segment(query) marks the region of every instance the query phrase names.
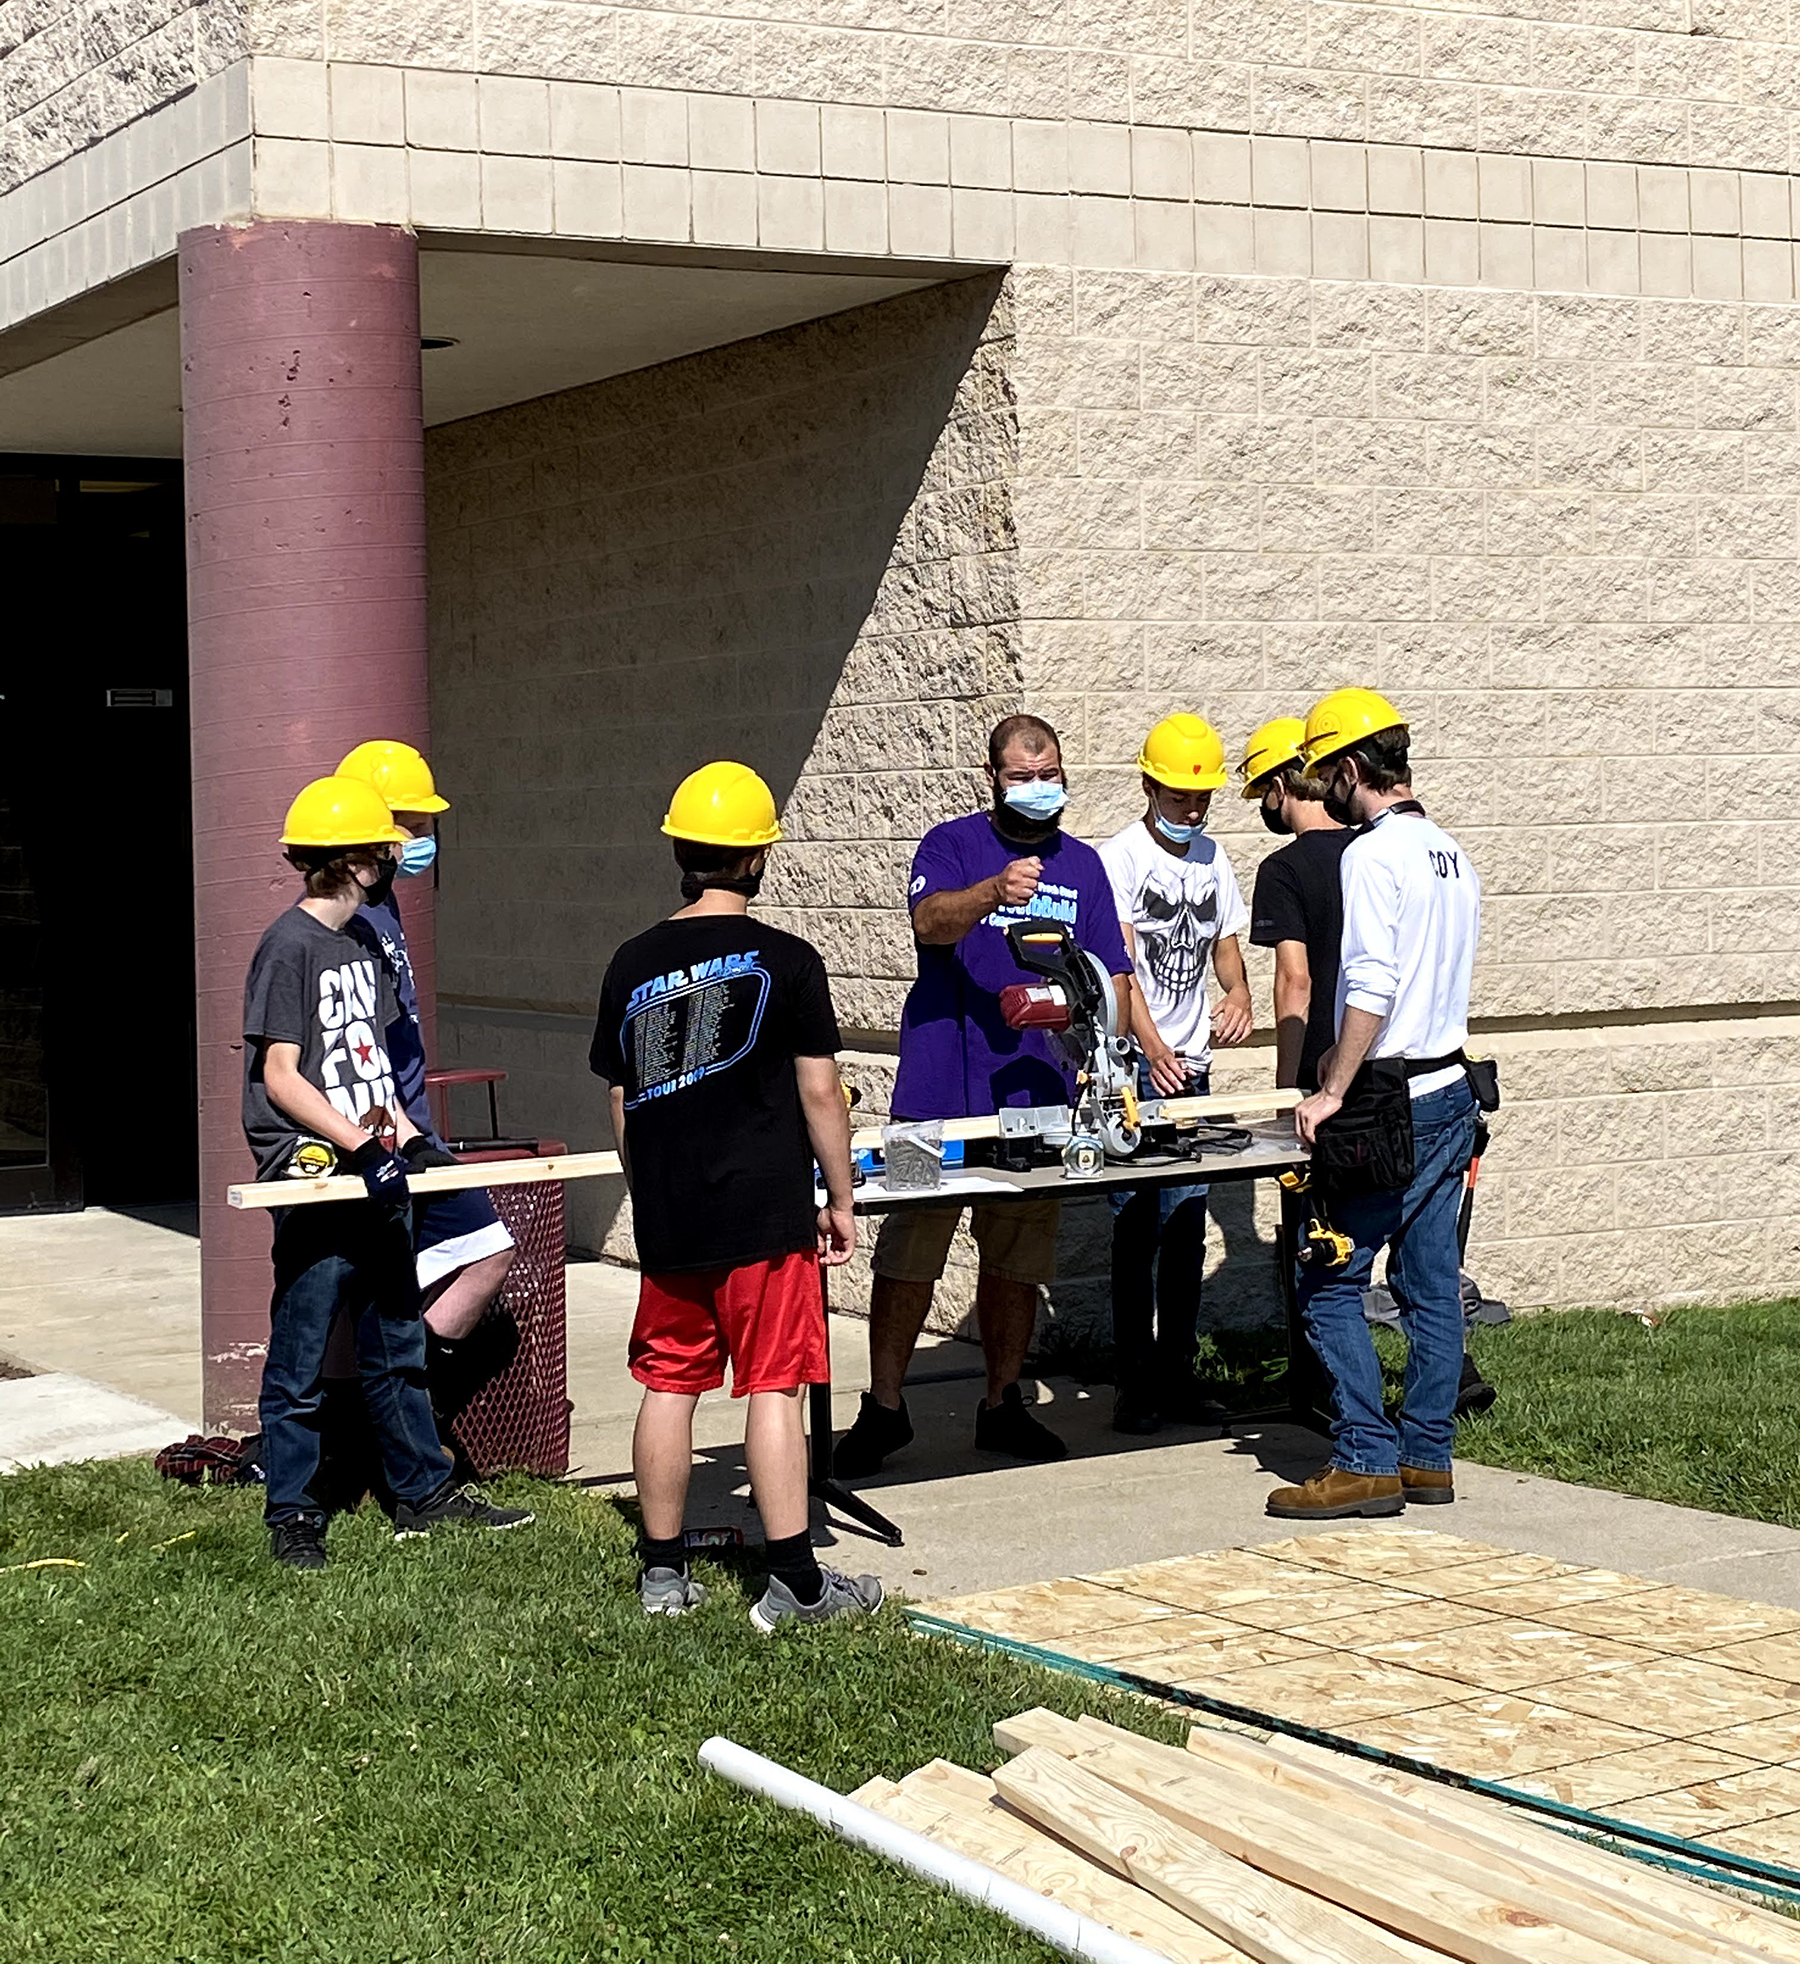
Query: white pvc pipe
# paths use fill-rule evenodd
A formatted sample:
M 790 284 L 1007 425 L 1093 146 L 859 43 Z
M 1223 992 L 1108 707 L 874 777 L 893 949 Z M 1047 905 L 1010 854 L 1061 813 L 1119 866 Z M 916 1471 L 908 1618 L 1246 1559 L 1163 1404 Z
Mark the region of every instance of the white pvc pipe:
M 751 1791 L 813 1818 L 846 1840 L 879 1854 L 963 1898 L 988 1907 L 1069 1956 L 1102 1964 L 1168 1964 L 1163 1956 L 990 1869 L 830 1789 L 720 1736 L 704 1741 L 697 1754 L 703 1767 Z

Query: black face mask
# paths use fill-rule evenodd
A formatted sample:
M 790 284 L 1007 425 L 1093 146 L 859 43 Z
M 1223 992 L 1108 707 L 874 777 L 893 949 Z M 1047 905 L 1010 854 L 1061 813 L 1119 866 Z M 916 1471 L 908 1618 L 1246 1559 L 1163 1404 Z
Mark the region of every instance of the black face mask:
M 1291 834 L 1292 828 L 1283 817 L 1281 802 L 1278 798 L 1272 805 L 1266 797 L 1261 802 L 1259 808 L 1262 821 L 1268 831 L 1278 836 L 1287 836 Z
M 394 858 L 380 862 L 378 879 L 371 885 L 363 889 L 363 904 L 368 905 L 382 905 L 390 898 L 398 870 L 398 862 Z
M 1340 826 L 1351 826 L 1355 823 L 1347 795 L 1342 792 L 1343 777 L 1339 774 L 1330 779 L 1323 794 L 1323 807 L 1327 816 Z

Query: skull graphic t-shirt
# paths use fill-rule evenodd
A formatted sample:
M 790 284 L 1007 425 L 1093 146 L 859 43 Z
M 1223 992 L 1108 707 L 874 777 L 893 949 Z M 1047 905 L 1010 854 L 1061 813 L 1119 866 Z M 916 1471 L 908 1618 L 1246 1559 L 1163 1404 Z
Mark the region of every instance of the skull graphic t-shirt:
M 296 904 L 265 930 L 246 980 L 243 1031 L 246 1038 L 242 1122 L 261 1179 L 277 1177 L 306 1133 L 270 1099 L 262 1074 L 266 1046 L 274 1041 L 299 1045 L 299 1075 L 322 1091 L 339 1113 L 369 1130 L 377 1129 L 382 1111 L 391 1119 L 402 1108 L 385 1036 L 397 1013 L 397 1002 L 385 963 L 368 945 L 352 935 L 329 927 Z
M 1183 853 L 1172 852 L 1156 842 L 1140 820 L 1108 840 L 1100 849 L 1121 921 L 1130 924 L 1136 941 L 1135 971 L 1157 1029 L 1174 1052 L 1200 1067 L 1210 1059 L 1210 1013 L 1206 980 L 1216 942 L 1241 933 L 1248 925 L 1248 912 L 1226 855 L 1217 840 L 1202 832 L 1190 840 Z

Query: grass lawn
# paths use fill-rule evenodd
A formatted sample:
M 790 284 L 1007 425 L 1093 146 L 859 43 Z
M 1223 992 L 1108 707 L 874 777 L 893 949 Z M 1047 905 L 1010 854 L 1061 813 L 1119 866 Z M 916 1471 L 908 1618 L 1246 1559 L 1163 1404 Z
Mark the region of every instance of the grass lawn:
M 1800 1300 L 1670 1310 L 1650 1327 L 1637 1316 L 1600 1312 L 1549 1313 L 1473 1332 L 1472 1354 L 1502 1395 L 1490 1415 L 1460 1425 L 1456 1451 L 1463 1458 L 1713 1511 L 1800 1528 Z M 1398 1357 L 1402 1346 L 1383 1332 L 1385 1355 Z
M 257 1494 L 172 1488 L 141 1463 L 32 1471 L 0 1483 L 0 1736 L 0 1958 L 102 1964 L 299 1964 L 751 1958 L 873 1964 L 1049 1958 L 1033 1941 L 701 1772 L 694 1749 L 717 1731 L 841 1789 L 945 1755 L 987 1767 L 994 1719 L 1033 1703 L 1120 1715 L 1120 1701 L 1075 1682 L 909 1635 L 891 1610 L 872 1623 L 763 1639 L 748 1626 L 739 1580 L 702 1565 L 714 1600 L 697 1616 L 651 1622 L 636 1607 L 631 1529 L 611 1504 L 578 1491 L 519 1480 L 505 1490 L 540 1509 L 537 1526 L 499 1537 L 464 1530 L 398 1545 L 373 1509 L 333 1527 L 327 1573 L 295 1576 L 268 1563 Z M 47 1555 L 80 1558 L 84 1569 L 15 1567 Z

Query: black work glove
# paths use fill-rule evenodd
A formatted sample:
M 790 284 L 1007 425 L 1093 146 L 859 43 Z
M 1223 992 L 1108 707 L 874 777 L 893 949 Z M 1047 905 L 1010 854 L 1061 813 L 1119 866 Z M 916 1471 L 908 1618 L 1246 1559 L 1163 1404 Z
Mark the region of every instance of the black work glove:
M 371 1138 L 348 1158 L 348 1167 L 363 1178 L 369 1197 L 378 1207 L 395 1216 L 404 1213 L 409 1204 L 406 1168 L 401 1159 L 376 1138 Z
M 424 1134 L 418 1134 L 408 1140 L 399 1152 L 409 1174 L 436 1168 L 453 1168 L 461 1164 L 455 1156 Z

